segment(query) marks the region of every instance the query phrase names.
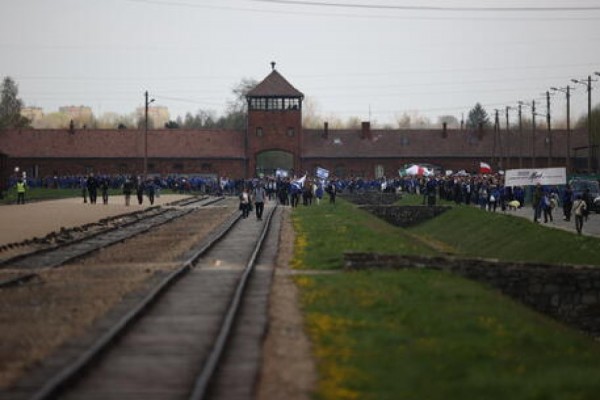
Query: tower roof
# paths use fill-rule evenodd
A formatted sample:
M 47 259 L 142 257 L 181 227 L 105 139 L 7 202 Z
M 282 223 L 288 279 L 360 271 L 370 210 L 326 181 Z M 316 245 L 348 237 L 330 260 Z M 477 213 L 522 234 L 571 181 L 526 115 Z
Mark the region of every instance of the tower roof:
M 303 99 L 304 95 L 294 87 L 277 71 L 274 68 L 273 71 L 261 82 L 246 95 L 249 97 L 299 97 Z

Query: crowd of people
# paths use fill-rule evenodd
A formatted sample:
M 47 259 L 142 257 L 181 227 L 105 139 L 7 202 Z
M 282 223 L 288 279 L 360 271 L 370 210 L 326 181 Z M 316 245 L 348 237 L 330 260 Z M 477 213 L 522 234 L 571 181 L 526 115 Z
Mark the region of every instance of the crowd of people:
M 25 203 L 25 190 L 29 187 L 62 188 L 80 188 L 84 203 L 96 204 L 99 194 L 104 204 L 108 204 L 109 190 L 122 190 L 126 205 L 130 205 L 132 194 L 140 206 L 147 197 L 151 206 L 164 188 L 183 194 L 205 194 L 239 196 L 241 211 L 246 218 L 251 210 L 256 210 L 256 217 L 261 220 L 265 200 L 276 200 L 282 205 L 296 207 L 301 203 L 306 206 L 320 203 L 327 192 L 330 203 L 334 203 L 338 192 L 357 192 L 376 191 L 410 193 L 423 196 L 423 204 L 434 205 L 439 198 L 459 204 L 474 205 L 491 212 L 504 211 L 523 207 L 527 201 L 531 203 L 533 210 L 533 221 L 546 223 L 554 221 L 556 209 L 562 208 L 563 219 L 569 221 L 575 217 L 577 231 L 581 232 L 583 222 L 587 219 L 593 200 L 588 193 L 574 195 L 569 185 L 558 187 L 512 187 L 504 185 L 504 176 L 497 174 L 493 175 L 437 176 L 424 177 L 406 176 L 389 179 L 384 178 L 367 180 L 359 178 L 322 180 L 316 177 L 291 178 L 274 176 L 251 180 L 197 176 L 154 176 L 144 180 L 141 176 L 115 175 L 99 175 L 89 174 L 85 176 L 56 176 L 37 179 L 12 177 L 10 185 L 17 188 L 19 204 Z

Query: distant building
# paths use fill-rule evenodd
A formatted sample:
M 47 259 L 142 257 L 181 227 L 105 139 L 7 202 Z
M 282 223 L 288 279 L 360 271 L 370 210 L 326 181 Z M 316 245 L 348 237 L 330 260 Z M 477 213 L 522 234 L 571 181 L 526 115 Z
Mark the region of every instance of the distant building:
M 21 115 L 31 121 L 32 125 L 36 125 L 34 124 L 42 119 L 43 119 L 44 115 L 43 109 L 40 107 L 23 107 L 21 110 Z
M 163 106 L 150 106 L 148 109 L 148 115 L 149 123 L 150 127 L 157 129 L 164 128 L 165 124 L 170 120 L 170 115 L 167 107 Z M 136 109 L 136 113 L 138 121 L 142 121 L 145 117 L 145 111 L 144 107 L 139 107 Z
M 92 122 L 93 118 L 93 113 L 91 107 L 85 106 L 67 106 L 59 107 L 59 112 L 68 116 L 69 120 L 73 120 L 76 126 L 80 127 L 84 125 L 88 125 Z

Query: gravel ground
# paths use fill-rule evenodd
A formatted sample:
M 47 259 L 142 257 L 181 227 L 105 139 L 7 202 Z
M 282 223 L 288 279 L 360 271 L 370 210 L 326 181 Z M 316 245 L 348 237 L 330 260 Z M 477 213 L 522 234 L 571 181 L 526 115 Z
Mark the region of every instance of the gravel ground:
M 108 248 L 80 261 L 61 268 L 42 271 L 39 277 L 20 287 L 0 290 L 0 319 L 2 326 L 0 333 L 0 389 L 7 389 L 62 345 L 86 335 L 97 320 L 116 307 L 129 294 L 147 290 L 156 282 L 156 277 L 165 274 L 177 266 L 177 261 L 188 257 L 189 248 L 200 240 L 237 210 L 237 201 L 230 199 L 227 204 L 199 210 L 177 221 L 160 227 L 149 233 Z M 263 353 L 263 365 L 258 384 L 258 399 L 309 399 L 316 382 L 316 369 L 311 354 L 310 343 L 304 332 L 303 320 L 298 304 L 298 291 L 290 276 L 289 261 L 293 254 L 294 231 L 291 222 L 290 209 L 284 209 L 280 237 L 280 246 L 269 309 L 269 327 Z M 75 227 L 129 211 L 139 211 L 141 207 L 109 206 L 82 204 L 75 199 L 29 205 L 0 207 L 0 221 L 4 224 L 10 215 L 11 221 L 19 220 L 18 214 L 26 215 L 27 221 L 39 221 L 39 224 L 24 224 L 30 228 L 29 235 L 24 228 L 19 240 L 45 235 L 62 227 Z M 0 241 L 16 242 L 14 236 L 6 235 Z M 160 200 L 166 202 L 176 200 L 163 195 Z
M 42 271 L 39 277 L 20 287 L 0 290 L 0 319 L 2 326 L 0 333 L 0 388 L 7 388 L 24 374 L 65 342 L 83 335 L 97 319 L 114 307 L 129 293 L 146 289 L 156 275 L 168 272 L 178 266 L 176 262 L 186 257 L 190 247 L 199 242 L 211 231 L 226 220 L 236 209 L 233 202 L 229 200 L 229 206 L 204 208 L 176 221 L 157 228 L 150 233 L 138 236 L 99 252 L 81 261 L 60 268 Z

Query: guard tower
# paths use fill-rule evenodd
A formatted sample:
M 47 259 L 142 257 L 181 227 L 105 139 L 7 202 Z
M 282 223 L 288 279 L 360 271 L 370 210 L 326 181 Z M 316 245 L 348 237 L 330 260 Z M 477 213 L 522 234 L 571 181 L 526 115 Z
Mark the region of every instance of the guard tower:
M 275 174 L 276 169 L 284 170 L 291 174 L 299 173 L 302 131 L 302 102 L 304 95 L 290 84 L 275 68 L 275 63 L 271 62 L 272 72 L 252 90 L 246 95 L 248 106 L 248 120 L 246 136 L 246 153 L 248 157 L 248 166 L 247 175 L 254 176 L 263 173 L 267 175 Z

